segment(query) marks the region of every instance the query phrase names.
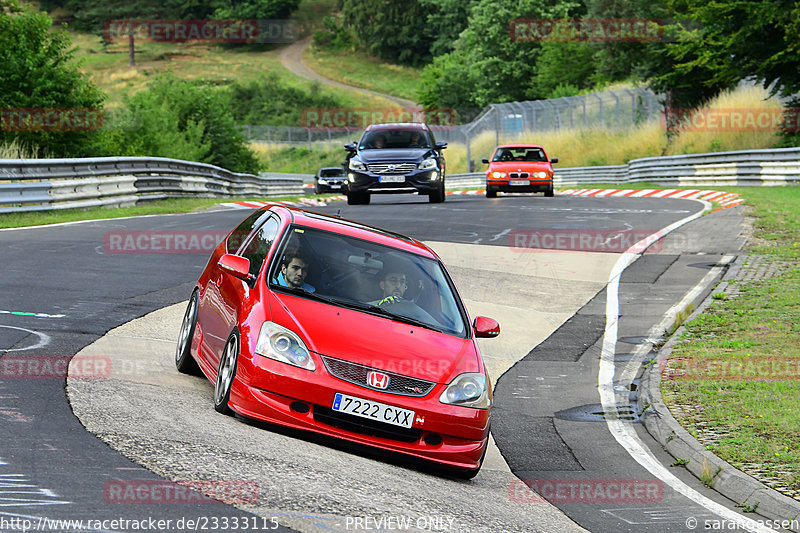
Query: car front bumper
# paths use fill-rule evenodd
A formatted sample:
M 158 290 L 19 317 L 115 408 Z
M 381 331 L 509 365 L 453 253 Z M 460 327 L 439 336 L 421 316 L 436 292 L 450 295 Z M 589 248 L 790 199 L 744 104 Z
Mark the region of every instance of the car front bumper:
M 454 469 L 468 470 L 477 468 L 488 442 L 490 411 L 443 404 L 438 400 L 446 386 L 438 383 L 425 397 L 411 397 L 377 391 L 341 380 L 330 374 L 325 366 L 318 362 L 316 370 L 312 372 L 274 361 L 255 355 L 256 365 L 250 374 L 240 376 L 238 371 L 231 394 L 230 405 L 235 412 L 247 417 L 340 438 L 350 441 L 435 462 Z M 415 411 L 412 428 L 405 428 L 336 412 L 331 409 L 336 392 Z
M 530 179 L 526 180 L 492 179 L 487 179 L 486 188 L 487 191 L 507 192 L 545 192 L 553 189 L 553 183 L 551 179 Z
M 422 194 L 427 194 L 439 190 L 442 185 L 442 173 L 438 170 L 415 171 L 408 174 L 376 174 L 368 172 L 349 170 L 344 188 L 346 192 L 361 193 L 365 192 L 374 193 L 404 193 L 417 191 Z

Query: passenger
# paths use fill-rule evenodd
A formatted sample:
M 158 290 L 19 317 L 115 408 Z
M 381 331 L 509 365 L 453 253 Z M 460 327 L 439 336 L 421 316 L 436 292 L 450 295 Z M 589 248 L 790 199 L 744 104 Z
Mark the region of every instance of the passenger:
M 375 149 L 381 149 L 385 148 L 386 144 L 385 136 L 381 135 L 377 135 L 373 142 L 373 145 Z
M 292 288 L 299 288 L 311 293 L 315 292 L 315 288 L 311 285 L 305 282 L 309 268 L 309 263 L 305 256 L 297 248 L 286 252 L 281 263 L 281 271 L 277 278 L 277 283 L 282 286 Z

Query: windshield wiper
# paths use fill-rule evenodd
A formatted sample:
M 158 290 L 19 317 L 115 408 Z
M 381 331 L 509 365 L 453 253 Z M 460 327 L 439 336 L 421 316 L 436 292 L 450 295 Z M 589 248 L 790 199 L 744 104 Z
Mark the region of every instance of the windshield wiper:
M 443 332 L 442 330 L 430 324 L 408 316 L 390 312 L 386 308 L 372 304 L 366 304 L 361 302 L 350 300 L 345 301 L 347 302 L 341 302 L 342 304 L 384 316 L 388 318 L 395 319 L 409 324 L 439 332 Z

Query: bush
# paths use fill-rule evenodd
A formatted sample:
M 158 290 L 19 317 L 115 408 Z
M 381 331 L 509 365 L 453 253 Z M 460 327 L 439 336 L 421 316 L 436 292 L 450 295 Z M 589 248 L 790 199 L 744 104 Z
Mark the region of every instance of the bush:
M 209 163 L 240 172 L 256 172 L 260 169 L 258 161 L 238 130 L 231 112 L 230 94 L 224 89 L 183 80 L 169 74 L 156 78 L 149 86 L 126 101 L 126 108 L 111 116 L 102 143 L 102 151 L 113 155 L 154 156 L 169 157 Z

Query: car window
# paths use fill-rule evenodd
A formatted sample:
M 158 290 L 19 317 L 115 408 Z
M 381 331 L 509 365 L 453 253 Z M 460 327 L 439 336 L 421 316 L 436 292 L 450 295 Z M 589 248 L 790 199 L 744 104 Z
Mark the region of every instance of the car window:
M 398 319 L 421 323 L 428 327 L 445 333 L 465 337 L 469 330 L 465 311 L 440 261 L 399 249 L 328 231 L 296 226 L 292 226 L 278 253 L 274 254 L 269 270 L 271 287 L 279 290 L 286 285 L 279 281 L 281 258 L 300 252 L 308 267 L 306 277 L 302 280 L 307 290 L 331 303 L 359 311 L 381 315 L 373 306 L 378 306 Z M 387 296 L 390 287 L 403 279 L 402 295 L 395 301 L 381 303 Z
M 546 162 L 547 160 L 543 150 L 539 148 L 526 147 L 509 147 L 498 149 L 492 159 L 493 162 L 504 161 L 525 161 Z
M 322 170 L 320 174 L 323 177 L 339 177 L 344 175 L 344 170 L 342 169 L 328 169 L 326 170 Z
M 240 254 L 250 261 L 250 274 L 255 277 L 260 270 L 261 266 L 266 258 L 278 232 L 279 226 L 277 218 L 272 216 L 257 230 Z
M 259 225 L 261 220 L 265 219 L 270 216 L 269 212 L 257 210 L 251 214 L 231 232 L 227 240 L 226 247 L 227 253 L 234 254 L 238 253 L 242 245 L 253 231 Z

